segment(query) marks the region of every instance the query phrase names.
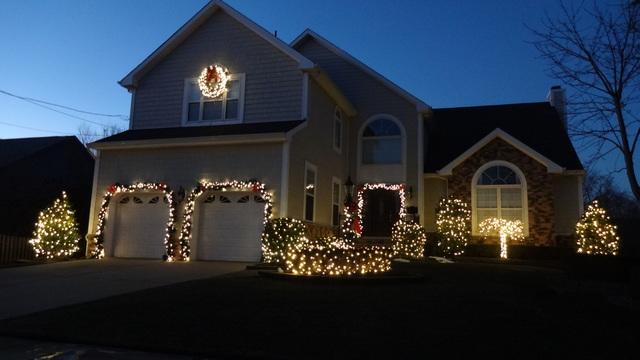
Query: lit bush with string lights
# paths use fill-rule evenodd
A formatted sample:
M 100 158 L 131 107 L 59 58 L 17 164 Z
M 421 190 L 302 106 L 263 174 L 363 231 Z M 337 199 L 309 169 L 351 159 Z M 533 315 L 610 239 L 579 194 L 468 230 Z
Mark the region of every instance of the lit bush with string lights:
M 79 251 L 78 244 L 80 237 L 74 211 L 64 191 L 61 197 L 55 200 L 52 206 L 47 208 L 41 212 L 35 225 L 35 229 L 33 234 L 34 238 L 29 241 L 34 250 L 36 257 L 48 259 L 56 259 L 68 257 Z
M 361 248 L 355 248 L 339 239 L 331 238 L 326 238 L 322 240 L 310 240 L 306 238 L 302 241 L 291 245 L 287 249 L 285 265 L 286 271 L 296 275 L 346 276 L 372 274 L 387 272 L 391 269 L 392 252 L 390 248 L 379 246 L 369 246 Z
M 283 264 L 285 261 L 285 256 L 290 245 L 302 242 L 307 238 L 305 238 L 306 226 L 302 221 L 290 218 L 277 218 L 268 220 L 265 224 L 265 227 L 261 237 L 263 258 L 263 261 L 267 263 L 276 263 Z
M 596 200 L 586 208 L 587 209 L 576 226 L 577 247 L 578 246 L 577 252 L 592 255 L 617 255 L 619 248 L 619 238 L 617 234 L 617 227 L 612 223 L 610 218 L 607 214 L 605 209 L 600 206 Z
M 393 227 L 391 236 L 393 256 L 396 257 L 405 258 L 420 259 L 424 257 L 424 251 L 427 238 L 425 229 L 419 224 L 413 221 L 399 220 Z
M 457 256 L 463 254 L 471 235 L 471 212 L 467 203 L 459 199 L 452 197 L 448 197 L 440 200 L 436 213 L 436 220 L 437 232 L 439 236 L 437 246 L 440 252 L 446 256 Z

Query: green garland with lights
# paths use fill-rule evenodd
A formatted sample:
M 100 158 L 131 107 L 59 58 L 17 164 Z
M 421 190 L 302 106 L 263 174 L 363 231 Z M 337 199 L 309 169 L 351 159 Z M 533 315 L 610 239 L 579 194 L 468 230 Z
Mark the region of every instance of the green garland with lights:
M 393 254 L 396 257 L 416 259 L 420 259 L 424 257 L 425 243 L 426 245 L 427 238 L 425 229 L 419 224 L 413 221 L 407 221 L 401 219 L 393 225 L 391 237 Z
M 104 233 L 109 210 L 110 203 L 113 197 L 121 193 L 126 193 L 158 191 L 163 193 L 169 205 L 169 218 L 166 225 L 164 243 L 166 250 L 166 260 L 171 261 L 175 260 L 176 252 L 176 244 L 171 240 L 171 235 L 175 230 L 175 211 L 177 206 L 174 199 L 173 193 L 165 183 L 149 183 L 139 182 L 131 185 L 122 185 L 117 183 L 108 187 L 104 195 L 100 210 L 98 216 L 96 231 L 93 239 L 94 243 L 91 258 L 102 258 L 105 256 L 104 249 Z
M 34 238 L 29 241 L 33 248 L 37 258 L 54 259 L 67 257 L 72 255 L 79 250 L 78 244 L 80 237 L 74 210 L 71 205 L 65 192 L 63 191 L 60 198 L 56 199 L 52 205 L 41 212 L 38 217 L 33 234 Z
M 436 213 L 436 222 L 438 237 L 437 247 L 444 256 L 457 256 L 463 254 L 471 236 L 471 212 L 467 203 L 452 196 L 440 200 Z
M 196 200 L 206 191 L 249 191 L 260 194 L 265 203 L 263 224 L 266 226 L 268 221 L 271 217 L 272 213 L 272 196 L 266 189 L 264 184 L 256 181 L 235 181 L 213 182 L 202 180 L 196 186 L 186 197 L 186 203 L 183 218 L 181 231 L 179 236 L 180 256 L 182 260 L 189 261 L 191 252 L 190 244 L 192 237 L 193 214 L 195 209 Z
M 612 222 L 605 209 L 601 207 L 597 201 L 595 201 L 589 205 L 576 226 L 577 248 L 577 252 L 592 255 L 618 255 L 619 247 L 619 238 L 617 234 L 617 228 Z

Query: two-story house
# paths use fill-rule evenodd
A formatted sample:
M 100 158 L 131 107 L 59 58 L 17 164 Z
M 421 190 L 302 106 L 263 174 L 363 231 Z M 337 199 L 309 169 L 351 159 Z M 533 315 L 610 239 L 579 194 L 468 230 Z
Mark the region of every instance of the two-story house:
M 472 205 L 474 235 L 481 220 L 491 216 L 522 220 L 530 243 L 553 246 L 561 236 L 570 235 L 582 210 L 581 191 L 582 167 L 563 126 L 560 88 L 551 92 L 553 102 L 446 109 L 434 109 L 309 29 L 288 45 L 223 2 L 213 0 L 119 82 L 131 93 L 130 130 L 91 144 L 97 153 L 89 231 L 95 237 L 90 252 L 103 252 L 104 256 L 159 258 L 176 248 L 188 247 L 190 259 L 258 261 L 261 253 L 260 237 L 266 210 L 278 217 L 292 217 L 306 221 L 318 234 L 339 224 L 349 179 L 356 183 L 354 196 L 361 206 L 363 237 L 388 237 L 395 220 L 409 208 L 416 211 L 421 223 L 430 231 L 435 231 L 435 210 L 440 198 L 450 193 L 466 200 Z M 198 187 L 198 181 L 207 181 L 210 185 Z M 165 196 L 170 188 L 174 196 Z

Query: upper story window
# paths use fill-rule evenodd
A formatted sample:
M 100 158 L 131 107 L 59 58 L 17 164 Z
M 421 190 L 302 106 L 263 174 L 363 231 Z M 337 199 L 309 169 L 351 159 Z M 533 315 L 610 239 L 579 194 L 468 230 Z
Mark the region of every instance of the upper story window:
M 362 164 L 368 165 L 377 164 L 402 164 L 402 131 L 399 125 L 390 118 L 382 117 L 369 122 L 364 129 L 361 136 Z
M 200 89 L 196 78 L 185 80 L 183 123 L 187 125 L 214 124 L 220 123 L 224 124 L 242 122 L 243 118 L 244 92 L 244 82 L 245 78 L 244 74 L 231 74 L 228 84 L 228 89 L 224 94 L 217 98 L 210 98 L 203 95 Z
M 341 111 L 337 106 L 334 111 L 333 128 L 333 146 L 334 150 L 340 153 L 342 148 L 343 128 L 343 116 Z
M 514 166 L 501 161 L 498 161 L 487 164 L 479 169 L 474 178 L 472 186 L 473 190 L 473 231 L 477 233 L 479 224 L 483 221 L 489 218 L 498 218 L 508 220 L 518 220 L 522 222 L 526 235 L 528 227 L 528 222 L 526 198 L 526 189 L 525 180 L 520 171 Z

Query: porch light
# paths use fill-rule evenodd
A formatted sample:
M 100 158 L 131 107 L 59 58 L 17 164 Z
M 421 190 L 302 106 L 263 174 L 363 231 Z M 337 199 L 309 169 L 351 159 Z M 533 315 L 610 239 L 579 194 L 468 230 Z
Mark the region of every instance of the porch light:
M 346 193 L 345 202 L 347 203 L 351 203 L 353 199 L 353 194 L 355 189 L 355 185 L 352 181 L 349 175 L 344 185 L 345 189 L 345 195 Z

